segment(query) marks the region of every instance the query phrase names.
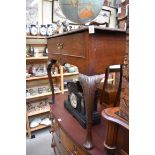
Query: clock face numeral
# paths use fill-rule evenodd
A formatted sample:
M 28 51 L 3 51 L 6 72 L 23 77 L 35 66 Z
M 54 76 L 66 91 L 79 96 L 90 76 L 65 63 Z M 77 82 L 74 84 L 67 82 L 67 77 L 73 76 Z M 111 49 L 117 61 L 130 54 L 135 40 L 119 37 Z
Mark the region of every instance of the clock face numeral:
M 73 108 L 77 108 L 77 96 L 73 93 L 71 93 L 70 96 L 70 101 Z

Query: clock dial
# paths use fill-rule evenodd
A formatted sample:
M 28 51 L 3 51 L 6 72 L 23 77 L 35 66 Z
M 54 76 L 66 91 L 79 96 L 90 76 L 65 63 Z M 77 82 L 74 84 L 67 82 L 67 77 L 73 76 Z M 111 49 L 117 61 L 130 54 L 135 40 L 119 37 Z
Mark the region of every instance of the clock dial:
M 73 108 L 77 108 L 77 96 L 73 93 L 71 93 L 70 96 L 70 102 Z
M 46 35 L 46 28 L 45 27 L 41 27 L 40 30 L 41 35 Z
M 33 35 L 37 35 L 37 28 L 34 26 L 32 26 L 31 29 L 31 34 Z
M 47 33 L 49 36 L 53 34 L 53 30 L 52 27 L 48 27 L 47 29 Z

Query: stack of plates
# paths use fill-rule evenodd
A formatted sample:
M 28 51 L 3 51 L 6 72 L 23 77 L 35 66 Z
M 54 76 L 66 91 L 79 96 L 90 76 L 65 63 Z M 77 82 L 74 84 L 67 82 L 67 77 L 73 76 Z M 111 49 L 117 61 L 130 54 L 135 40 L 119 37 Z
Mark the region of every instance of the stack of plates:
M 32 128 L 36 127 L 41 124 L 44 125 L 49 126 L 51 124 L 51 120 L 48 118 L 40 119 L 42 118 L 37 118 L 33 119 L 30 123 L 30 127 Z

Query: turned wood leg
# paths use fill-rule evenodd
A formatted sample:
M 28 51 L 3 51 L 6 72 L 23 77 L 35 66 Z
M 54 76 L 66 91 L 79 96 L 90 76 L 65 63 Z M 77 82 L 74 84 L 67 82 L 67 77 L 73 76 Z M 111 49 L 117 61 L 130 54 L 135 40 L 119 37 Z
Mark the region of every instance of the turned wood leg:
M 106 148 L 109 154 L 113 154 L 116 149 L 117 134 L 118 130 L 118 125 L 112 122 L 108 121 L 106 121 L 106 135 L 104 143 L 104 145 Z
M 51 126 L 50 133 L 53 133 L 55 131 L 54 128 L 54 118 L 51 112 Z
M 54 104 L 55 102 L 55 96 L 54 92 L 53 79 L 51 75 L 51 70 L 52 66 L 56 63 L 56 60 L 50 60 L 52 61 L 48 64 L 47 69 L 48 78 L 49 80 L 52 93 L 52 103 L 50 104 Z
M 87 130 L 86 128 L 87 132 L 86 139 L 84 143 L 84 147 L 87 149 L 91 149 L 93 147 L 92 140 L 92 118 L 93 106 L 95 94 L 96 86 L 96 81 L 101 80 L 103 77 L 103 75 L 88 76 L 81 74 L 79 74 L 79 80 L 83 89 L 84 97 L 85 101 L 86 113 L 86 124 Z

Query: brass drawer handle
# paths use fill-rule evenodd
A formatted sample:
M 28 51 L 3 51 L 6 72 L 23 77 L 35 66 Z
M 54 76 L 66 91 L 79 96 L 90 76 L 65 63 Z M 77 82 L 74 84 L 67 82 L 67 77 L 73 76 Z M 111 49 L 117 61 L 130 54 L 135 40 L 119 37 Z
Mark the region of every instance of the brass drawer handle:
M 57 45 L 57 49 L 62 49 L 64 44 L 65 43 L 57 43 L 56 47 Z

